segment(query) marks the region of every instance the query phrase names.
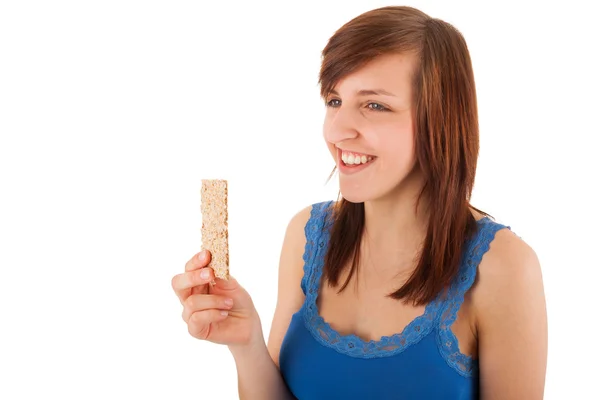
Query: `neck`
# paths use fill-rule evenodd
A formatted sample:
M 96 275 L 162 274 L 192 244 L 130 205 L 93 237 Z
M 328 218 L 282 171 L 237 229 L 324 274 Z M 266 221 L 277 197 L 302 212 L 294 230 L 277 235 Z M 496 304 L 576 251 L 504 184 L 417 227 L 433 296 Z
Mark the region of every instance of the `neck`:
M 414 267 L 413 260 L 418 254 L 427 231 L 428 221 L 427 198 L 423 196 L 418 208 L 416 208 L 417 200 L 422 184 L 419 174 L 413 172 L 396 190 L 382 198 L 370 201 L 364 202 L 365 214 L 365 230 L 363 239 L 364 249 L 368 258 L 373 260 L 378 259 L 377 265 L 387 265 L 397 271 Z

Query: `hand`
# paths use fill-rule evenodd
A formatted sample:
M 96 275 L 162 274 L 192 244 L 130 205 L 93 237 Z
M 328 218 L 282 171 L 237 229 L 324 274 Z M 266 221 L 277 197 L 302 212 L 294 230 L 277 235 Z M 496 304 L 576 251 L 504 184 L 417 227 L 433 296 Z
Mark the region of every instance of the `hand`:
M 227 280 L 215 278 L 212 268 L 206 266 L 210 263 L 210 254 L 207 250 L 197 254 L 186 263 L 184 273 L 174 276 L 172 280 L 172 286 L 183 307 L 182 317 L 188 326 L 188 331 L 193 337 L 215 343 L 238 347 L 247 345 L 262 339 L 262 330 L 259 318 L 250 296 L 232 276 Z M 214 281 L 214 286 L 210 283 Z

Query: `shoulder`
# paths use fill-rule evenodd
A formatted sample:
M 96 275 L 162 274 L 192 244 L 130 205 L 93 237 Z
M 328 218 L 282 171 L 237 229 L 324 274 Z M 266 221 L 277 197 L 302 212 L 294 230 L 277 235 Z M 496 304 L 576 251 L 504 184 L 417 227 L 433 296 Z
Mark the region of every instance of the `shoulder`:
M 536 253 L 531 246 L 508 229 L 500 229 L 495 234 L 487 252 L 483 256 L 479 265 L 476 282 L 473 288 L 472 299 L 481 362 L 482 394 L 504 393 L 509 385 L 514 394 L 518 394 L 516 398 L 539 398 L 543 390 L 546 363 L 547 345 L 547 315 L 541 267 Z
M 286 233 L 286 237 L 295 241 L 302 241 L 305 237 L 305 232 L 309 223 L 317 225 L 322 222 L 325 215 L 327 215 L 333 202 L 329 201 L 325 201 L 323 202 L 315 203 L 305 207 L 295 213 L 291 218 L 287 226 Z
M 291 218 L 287 225 L 282 252 L 282 256 L 289 259 L 302 260 L 307 241 L 310 240 L 310 235 L 321 227 L 324 218 L 328 213 L 333 202 L 329 201 L 325 201 L 309 205 L 296 212 Z M 298 265 L 298 263 L 287 263 L 283 262 L 279 265 L 284 269 L 291 265 Z M 299 273 L 302 271 L 295 271 Z
M 322 202 L 314 203 L 300 210 L 294 215 L 293 215 L 288 224 L 286 231 L 286 236 L 290 236 L 293 238 L 302 238 L 304 239 L 307 234 L 310 234 L 310 229 L 317 229 L 322 226 L 325 217 L 331 214 L 332 206 L 336 203 L 332 201 L 324 201 Z
M 297 211 L 290 219 L 287 226 L 286 233 L 286 237 L 290 236 L 294 239 L 299 239 L 304 236 L 303 232 L 306 225 L 310 219 L 313 211 L 313 205 L 310 205 Z
M 488 251 L 484 254 L 478 267 L 478 278 L 474 290 L 474 298 L 483 307 L 493 305 L 498 295 L 509 296 L 522 295 L 539 286 L 542 282 L 541 266 L 536 253 L 532 247 L 508 228 L 497 230 L 492 238 Z
M 274 362 L 279 366 L 279 355 L 280 347 L 293 315 L 302 306 L 305 296 L 302 284 L 304 273 L 304 256 L 307 240 L 305 232 L 307 226 L 321 214 L 324 203 L 316 203 L 303 208 L 295 213 L 290 219 L 287 226 L 280 255 L 278 274 L 278 287 L 277 302 L 268 341 L 268 348 Z
M 280 258 L 280 274 L 288 274 L 301 275 L 302 267 L 302 255 L 306 244 L 305 229 L 311 217 L 313 206 L 309 205 L 296 212 L 289 220 L 285 233 Z
M 303 295 L 302 281 L 304 274 L 305 254 L 307 247 L 307 243 L 311 241 L 321 225 L 324 215 L 328 209 L 328 205 L 332 202 L 320 202 L 305 207 L 295 213 L 290 219 L 287 226 L 280 255 L 279 270 L 279 286 L 280 294 L 285 296 L 285 292 L 290 293 L 298 291 Z

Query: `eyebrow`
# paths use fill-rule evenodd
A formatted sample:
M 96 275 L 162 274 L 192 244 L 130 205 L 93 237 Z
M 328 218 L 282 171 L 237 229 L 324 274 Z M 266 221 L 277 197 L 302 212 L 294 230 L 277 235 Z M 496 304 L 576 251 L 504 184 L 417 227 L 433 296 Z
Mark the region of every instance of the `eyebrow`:
M 380 95 L 396 97 L 395 95 L 383 89 L 364 89 L 357 92 L 357 95 L 362 96 L 376 95 Z M 331 93 L 332 94 L 339 96 L 339 95 L 336 90 L 332 90 Z

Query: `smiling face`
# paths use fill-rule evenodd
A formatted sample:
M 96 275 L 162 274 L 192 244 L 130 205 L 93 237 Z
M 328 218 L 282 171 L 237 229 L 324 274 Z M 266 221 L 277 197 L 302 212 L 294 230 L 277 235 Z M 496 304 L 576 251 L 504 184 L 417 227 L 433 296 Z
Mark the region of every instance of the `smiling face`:
M 377 57 L 365 66 L 342 79 L 326 98 L 327 110 L 323 128 L 324 137 L 338 168 L 341 195 L 347 200 L 356 203 L 380 199 L 394 194 L 406 187 L 410 183 L 418 182 L 419 176 L 415 158 L 412 100 L 412 77 L 417 58 L 409 54 L 391 54 Z

